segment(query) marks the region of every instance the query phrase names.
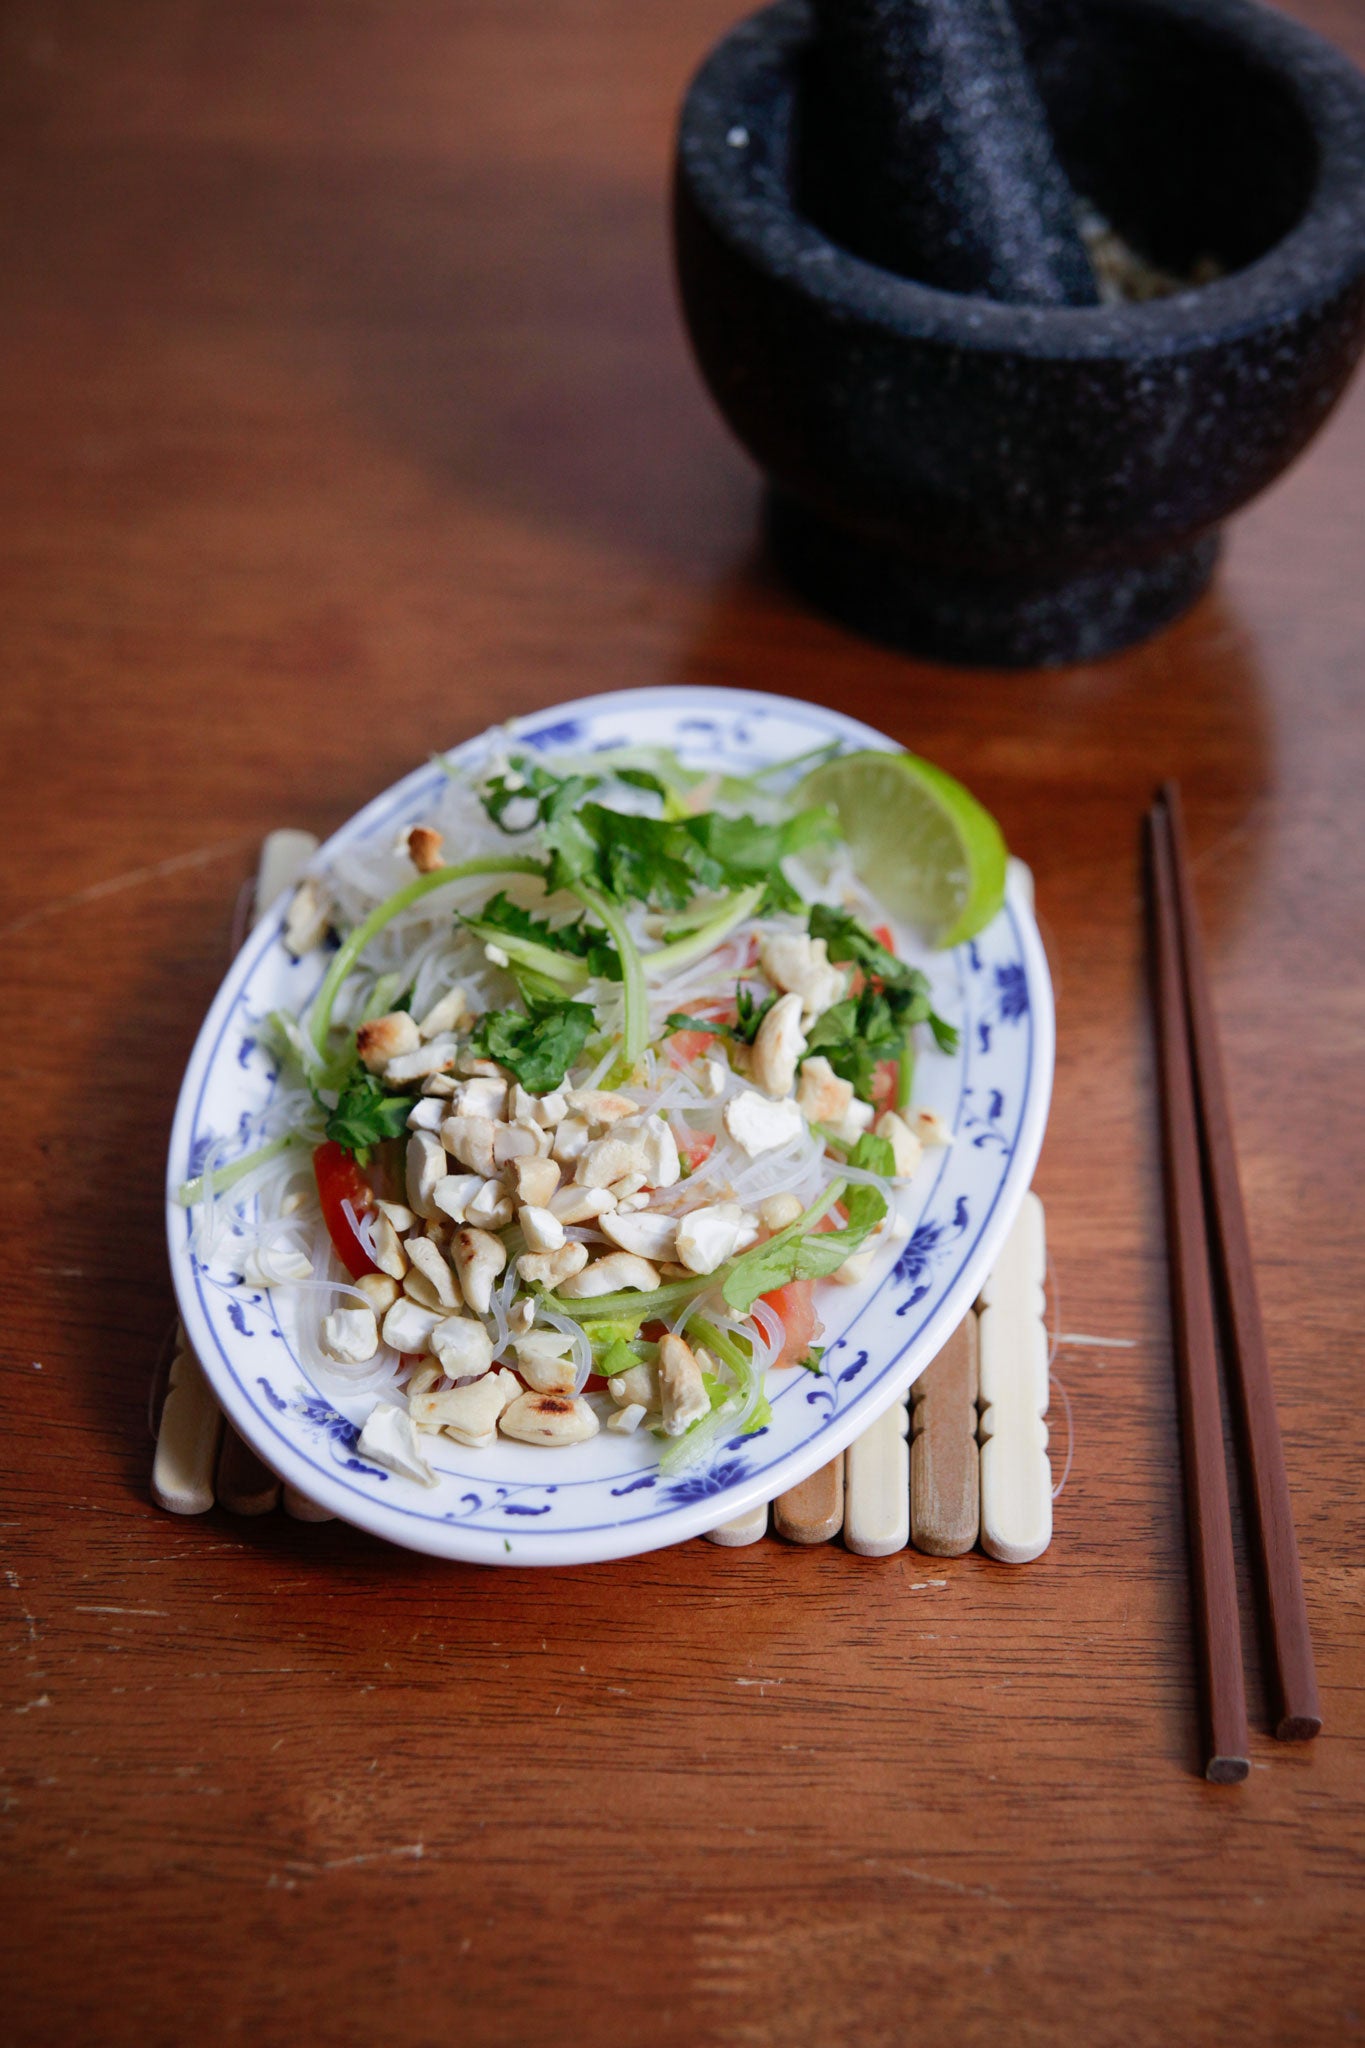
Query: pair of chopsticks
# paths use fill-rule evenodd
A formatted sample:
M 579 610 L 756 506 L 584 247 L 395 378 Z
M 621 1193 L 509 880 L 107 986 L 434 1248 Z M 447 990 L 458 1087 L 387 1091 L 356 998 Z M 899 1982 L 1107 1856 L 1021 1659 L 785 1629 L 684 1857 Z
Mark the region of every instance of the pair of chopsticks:
M 1156 1025 L 1161 1086 L 1171 1289 L 1198 1650 L 1205 1716 L 1205 1776 L 1216 1783 L 1241 1782 L 1249 1773 L 1249 1742 L 1219 1382 L 1215 1294 L 1222 1307 L 1223 1352 L 1242 1429 L 1272 1675 L 1274 1732 L 1281 1740 L 1308 1740 L 1322 1728 L 1314 1662 L 1285 1464 L 1266 1349 L 1204 952 L 1197 919 L 1178 787 L 1164 784 L 1146 819 Z

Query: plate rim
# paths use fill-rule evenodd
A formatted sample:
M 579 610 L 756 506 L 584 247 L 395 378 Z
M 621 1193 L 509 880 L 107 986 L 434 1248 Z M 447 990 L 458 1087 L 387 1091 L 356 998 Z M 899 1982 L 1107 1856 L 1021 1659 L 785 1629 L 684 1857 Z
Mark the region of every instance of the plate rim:
M 972 1253 L 928 1320 L 891 1367 L 884 1368 L 875 1406 L 861 1405 L 862 1396 L 762 1472 L 725 1488 L 723 1493 L 673 1504 L 655 1520 L 616 1523 L 580 1532 L 521 1530 L 519 1536 L 543 1535 L 529 1553 L 500 1531 L 415 1515 L 408 1529 L 393 1526 L 405 1514 L 380 1498 L 355 1490 L 298 1451 L 286 1436 L 261 1441 L 268 1419 L 217 1354 L 222 1340 L 204 1314 L 189 1253 L 186 1210 L 174 1200 L 174 1162 L 188 1148 L 188 1132 L 222 1032 L 260 955 L 278 938 L 280 899 L 265 909 L 227 970 L 196 1036 L 179 1090 L 168 1146 L 167 1215 L 168 1252 L 181 1320 L 206 1380 L 228 1420 L 279 1477 L 353 1526 L 410 1550 L 459 1562 L 542 1569 L 642 1555 L 702 1535 L 770 1499 L 832 1459 L 904 1394 L 969 1310 L 1030 1186 L 1047 1125 L 1054 1076 L 1056 1011 L 1046 955 L 1025 888 L 1013 866 L 1008 874 L 1004 912 L 1010 915 L 1025 969 L 1034 1039 L 1025 1078 L 1028 1092 L 1012 1154 Z M 621 710 L 716 707 L 730 714 L 796 712 L 878 750 L 901 751 L 899 741 L 820 702 L 717 685 L 663 684 L 601 692 L 523 714 L 501 726 L 482 728 L 444 751 L 455 759 L 496 732 L 543 727 L 548 719 L 588 718 L 608 706 Z M 430 758 L 381 791 L 339 825 L 318 848 L 310 868 L 363 833 L 376 814 L 395 808 L 431 778 Z

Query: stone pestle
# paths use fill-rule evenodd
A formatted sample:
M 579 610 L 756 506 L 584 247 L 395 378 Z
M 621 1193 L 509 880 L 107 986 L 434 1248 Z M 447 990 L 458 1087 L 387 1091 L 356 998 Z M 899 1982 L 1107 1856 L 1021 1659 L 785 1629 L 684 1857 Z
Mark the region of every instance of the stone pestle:
M 1047 117 L 1026 60 L 1010 0 L 813 0 L 817 34 L 807 71 L 801 159 L 811 217 L 847 249 L 884 269 L 944 290 L 1012 303 L 1054 307 L 1095 305 L 1098 298 L 1094 275 L 1073 214 L 1071 189 L 1053 148 Z

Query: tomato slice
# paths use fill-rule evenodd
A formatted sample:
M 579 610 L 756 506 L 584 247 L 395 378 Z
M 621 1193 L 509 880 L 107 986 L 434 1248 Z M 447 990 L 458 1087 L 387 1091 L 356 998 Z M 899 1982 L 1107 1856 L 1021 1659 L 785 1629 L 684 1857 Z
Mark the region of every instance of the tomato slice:
M 706 1159 L 714 1147 L 716 1140 L 715 1135 L 710 1133 L 698 1133 L 687 1131 L 678 1141 L 680 1151 L 685 1158 L 690 1171 L 695 1171 Z
M 675 1065 L 683 1066 L 700 1057 L 715 1043 L 718 1034 L 695 1030 L 679 1030 L 670 1035 L 669 1042 L 670 1061 Z
M 779 1368 L 794 1365 L 805 1359 L 822 1328 L 814 1306 L 814 1283 L 806 1278 L 792 1281 L 762 1297 L 774 1311 L 783 1325 L 787 1341 L 775 1363 Z
M 357 1216 L 362 1216 L 374 1206 L 374 1194 L 353 1156 L 335 1141 L 327 1141 L 315 1149 L 313 1156 L 314 1173 L 324 1220 L 333 1245 L 343 1265 L 354 1280 L 378 1270 L 348 1219 L 342 1204 L 348 1200 Z

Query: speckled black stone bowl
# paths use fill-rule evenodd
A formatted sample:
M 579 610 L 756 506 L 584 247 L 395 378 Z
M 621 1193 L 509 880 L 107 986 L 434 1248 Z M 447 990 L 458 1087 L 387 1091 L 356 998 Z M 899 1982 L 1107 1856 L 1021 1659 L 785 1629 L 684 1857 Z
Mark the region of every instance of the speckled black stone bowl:
M 1031 59 L 1070 181 L 1152 262 L 1181 276 L 1212 256 L 1227 275 L 1153 303 L 1057 310 L 1009 305 L 928 289 L 858 257 L 856 219 L 813 218 L 827 204 L 802 159 L 801 114 L 812 27 L 802 0 L 783 0 L 739 26 L 708 58 L 689 90 L 680 120 L 675 193 L 676 255 L 684 312 L 701 369 L 724 416 L 770 478 L 769 531 L 780 565 L 811 599 L 859 629 L 921 653 L 971 664 L 1021 666 L 1085 660 L 1142 638 L 1182 612 L 1206 586 L 1217 555 L 1219 522 L 1266 486 L 1311 439 L 1343 389 L 1365 339 L 1365 78 L 1321 39 L 1246 0 L 1016 0 Z

